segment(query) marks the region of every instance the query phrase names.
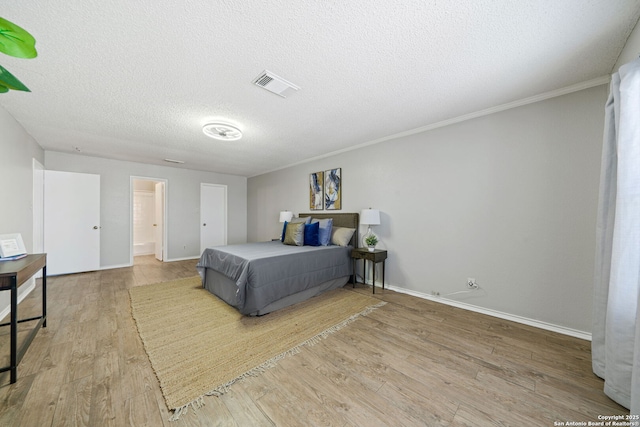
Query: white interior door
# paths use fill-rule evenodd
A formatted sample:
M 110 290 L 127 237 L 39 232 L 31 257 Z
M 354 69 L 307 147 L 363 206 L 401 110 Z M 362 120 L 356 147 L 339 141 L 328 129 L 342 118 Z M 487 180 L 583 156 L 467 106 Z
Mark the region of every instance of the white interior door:
M 155 216 L 154 229 L 155 237 L 155 256 L 158 261 L 163 261 L 163 254 L 164 242 L 163 238 L 164 234 L 164 201 L 165 197 L 164 184 L 162 181 L 155 184 Z
M 201 183 L 201 190 L 200 223 L 200 252 L 202 253 L 205 248 L 227 244 L 227 187 L 224 185 L 210 184 Z
M 53 171 L 44 171 L 45 182 L 44 195 L 44 249 L 47 254 L 47 273 L 52 275 L 73 273 L 98 270 L 100 266 L 100 175 Z

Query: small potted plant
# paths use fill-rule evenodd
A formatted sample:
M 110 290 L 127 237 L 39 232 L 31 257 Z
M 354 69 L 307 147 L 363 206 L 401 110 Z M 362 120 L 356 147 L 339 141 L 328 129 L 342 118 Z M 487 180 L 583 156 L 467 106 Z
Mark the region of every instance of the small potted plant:
M 368 247 L 369 252 L 373 252 L 377 243 L 378 243 L 378 239 L 376 235 L 374 234 L 369 234 L 365 239 L 365 243 Z

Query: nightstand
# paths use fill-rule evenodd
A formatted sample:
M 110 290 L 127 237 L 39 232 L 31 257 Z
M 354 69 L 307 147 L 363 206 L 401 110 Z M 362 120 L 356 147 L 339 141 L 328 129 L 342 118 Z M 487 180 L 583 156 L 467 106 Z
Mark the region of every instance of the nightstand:
M 373 271 L 373 278 L 372 283 L 373 292 L 375 295 L 375 264 L 382 262 L 382 289 L 384 289 L 385 261 L 387 258 L 387 251 L 375 249 L 374 251 L 369 251 L 368 248 L 358 248 L 352 250 L 351 257 L 353 260 L 353 278 L 352 283 L 355 288 L 356 276 L 356 262 L 359 258 L 363 260 L 363 282 L 366 283 L 366 260 L 374 263 L 372 271 Z

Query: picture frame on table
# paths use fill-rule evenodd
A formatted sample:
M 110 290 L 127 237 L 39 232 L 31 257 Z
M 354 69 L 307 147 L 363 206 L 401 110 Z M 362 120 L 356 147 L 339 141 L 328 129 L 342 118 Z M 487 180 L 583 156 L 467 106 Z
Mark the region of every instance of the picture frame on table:
M 13 260 L 21 258 L 26 257 L 27 253 L 22 237 L 20 233 L 14 233 L 12 234 L 8 234 L 0 235 L 0 260 L 6 261 Z

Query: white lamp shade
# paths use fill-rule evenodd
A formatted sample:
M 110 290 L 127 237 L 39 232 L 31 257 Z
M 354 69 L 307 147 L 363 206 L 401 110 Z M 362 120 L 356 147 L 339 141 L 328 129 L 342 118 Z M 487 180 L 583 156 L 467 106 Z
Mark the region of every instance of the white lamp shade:
M 282 223 L 291 221 L 291 220 L 293 217 L 293 213 L 290 211 L 281 211 L 279 217 L 279 222 Z
M 360 215 L 360 223 L 366 225 L 380 225 L 380 214 L 379 210 L 375 209 L 362 209 Z

